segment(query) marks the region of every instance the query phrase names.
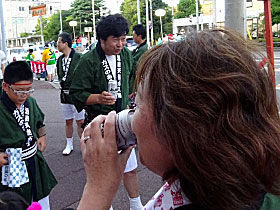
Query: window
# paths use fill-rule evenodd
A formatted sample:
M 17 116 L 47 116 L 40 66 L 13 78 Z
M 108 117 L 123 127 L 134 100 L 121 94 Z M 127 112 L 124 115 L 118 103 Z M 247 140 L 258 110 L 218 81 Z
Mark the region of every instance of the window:
M 19 7 L 19 11 L 24 11 L 24 7 Z

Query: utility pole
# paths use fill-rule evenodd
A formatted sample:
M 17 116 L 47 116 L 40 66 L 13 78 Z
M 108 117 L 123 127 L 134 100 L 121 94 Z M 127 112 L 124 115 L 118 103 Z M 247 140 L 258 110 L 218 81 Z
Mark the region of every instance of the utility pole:
M 93 41 L 97 40 L 96 39 L 96 35 L 95 20 L 95 13 L 94 4 L 94 0 L 92 0 L 92 4 L 93 18 L 93 38 L 94 40 Z
M 41 37 L 42 45 L 45 45 L 43 33 L 43 28 L 42 19 L 42 15 L 40 15 L 40 23 Z
M 148 49 L 150 46 L 150 42 L 149 27 L 149 9 L 148 0 L 146 0 L 146 27 L 147 39 Z
M 80 27 L 80 36 L 82 36 L 82 27 L 81 24 L 82 26 L 81 19 L 81 15 L 79 19 Z
M 243 17 L 244 25 L 243 26 L 244 30 L 243 35 L 244 33 L 244 38 L 247 39 L 247 0 L 245 0 L 243 1 L 244 7 L 244 19 Z
M 141 24 L 140 13 L 140 0 L 137 0 L 137 14 L 138 20 L 138 24 Z
M 174 1 L 172 0 L 172 34 L 174 35 L 175 34 L 174 23 Z
M 198 0 L 196 0 L 196 30 L 199 31 L 199 13 Z
M 2 40 L 1 46 L 2 44 L 1 48 L 4 52 L 6 55 L 6 38 L 5 29 L 4 22 L 3 9 L 3 5 L 2 0 L 0 0 L 0 11 L 1 27 L 1 32 L 2 34 L 1 39 L 2 37 L 1 42 Z
M 216 6 L 216 0 L 213 0 L 213 28 L 216 28 L 217 22 Z
M 236 1 L 229 0 L 225 0 L 225 27 L 235 31 L 243 35 L 245 34 L 246 30 L 244 32 L 244 22 L 245 16 L 244 12 L 246 8 L 244 8 L 244 1 L 247 1 L 245 0 L 234 0 Z
M 150 0 L 150 16 L 151 30 L 151 45 L 152 47 L 154 43 L 153 30 L 153 13 L 152 0 Z
M 271 9 L 271 1 L 269 0 L 264 0 L 264 6 L 265 24 L 266 42 L 267 56 L 270 61 L 271 64 L 273 69 L 272 81 L 275 86 L 275 72 L 274 59 L 273 42 L 272 26 Z
M 59 9 L 60 17 L 60 33 L 64 32 L 63 31 L 62 24 L 62 17 L 61 4 L 60 5 L 60 11 Z

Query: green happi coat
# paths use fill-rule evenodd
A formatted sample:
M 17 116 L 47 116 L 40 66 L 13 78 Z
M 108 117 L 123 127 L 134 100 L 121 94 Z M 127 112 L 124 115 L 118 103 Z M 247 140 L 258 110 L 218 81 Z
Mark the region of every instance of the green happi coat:
M 135 49 L 132 51 L 133 61 L 134 59 L 133 65 L 136 66 L 137 66 L 138 62 L 139 62 L 139 60 L 144 53 L 148 50 L 148 45 L 146 41 L 140 45 Z
M 63 89 L 61 90 L 69 90 L 73 79 L 73 76 L 75 68 L 77 65 L 82 55 L 81 54 L 74 51 L 74 49 L 73 48 L 70 54 L 72 54 L 73 53 L 70 65 L 68 71 L 66 79 L 66 81 L 62 81 L 63 76 L 64 78 L 65 72 L 63 71 L 62 62 L 62 58 L 64 58 L 64 55 L 61 55 L 58 59 L 56 64 L 57 66 L 57 73 L 61 88 Z M 65 95 L 66 102 L 69 104 L 72 104 L 72 100 L 70 96 L 71 95 Z
M 74 105 L 79 113 L 85 106 L 86 101 L 91 94 L 100 94 L 104 91 L 108 91 L 108 83 L 106 79 L 100 57 L 97 52 L 97 48 L 93 49 L 81 57 L 80 61 L 75 70 L 72 83 L 70 89 L 70 94 L 72 98 Z M 120 54 L 121 58 L 122 73 L 121 78 L 122 104 L 122 110 L 126 108 L 128 104 L 129 86 L 129 75 L 132 70 L 133 60 L 131 53 L 125 46 Z M 96 104 L 92 105 L 87 106 L 90 110 L 100 114 L 107 114 L 111 111 L 116 109 L 116 105 L 109 105 Z
M 275 195 L 269 194 L 271 193 L 266 193 L 265 198 L 264 196 L 264 200 L 260 209 L 261 210 L 280 210 L 280 197 Z
M 134 82 L 136 75 L 137 66 L 141 57 L 148 49 L 148 45 L 146 41 L 140 45 L 135 49 L 132 51 L 133 61 L 133 71 L 131 72 L 130 79 L 130 92 L 132 92 L 134 87 Z
M 0 99 L 0 129 L 1 127 L 0 136 L 0 148 L 1 152 L 5 152 L 6 148 L 22 148 L 26 141 L 26 137 L 24 133 L 12 115 L 12 114 L 6 107 Z M 51 191 L 57 183 L 55 178 L 47 164 L 41 152 L 38 150 L 36 154 L 33 156 L 35 161 L 35 166 L 37 194 L 37 199 L 39 200 L 49 195 Z M 27 99 L 29 103 L 30 117 L 30 125 L 34 138 L 37 139 L 37 129 L 43 126 L 44 115 L 39 107 L 36 102 L 34 98 L 30 97 Z M 31 173 L 27 161 L 25 161 L 30 181 L 19 188 L 11 189 L 10 187 L 9 190 L 13 190 L 17 192 L 23 196 L 29 203 L 32 201 L 31 184 Z M 0 181 L 0 192 L 8 190 L 8 186 L 3 186 Z M 2 180 L 2 173 L 0 173 L 1 178 Z

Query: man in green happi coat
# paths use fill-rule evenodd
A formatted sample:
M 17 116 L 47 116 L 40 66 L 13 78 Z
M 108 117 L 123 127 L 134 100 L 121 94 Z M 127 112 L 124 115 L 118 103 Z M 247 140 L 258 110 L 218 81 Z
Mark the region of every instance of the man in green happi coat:
M 76 120 L 78 136 L 81 137 L 82 131 L 81 127 L 84 121 L 84 110 L 78 112 L 72 102 L 72 100 L 69 94 L 69 90 L 71 85 L 75 68 L 80 60 L 81 54 L 76 52 L 72 47 L 72 39 L 69 33 L 64 32 L 59 34 L 57 44 L 58 50 L 63 53 L 58 59 L 56 64 L 57 66 L 57 73 L 61 88 L 61 92 L 60 96 L 61 106 L 63 113 L 65 121 L 66 127 L 66 146 L 62 153 L 64 155 L 68 155 L 72 152 L 73 148 L 73 132 L 74 128 L 73 125 L 74 119 Z
M 148 45 L 146 39 L 146 29 L 142 24 L 138 24 L 133 27 L 133 38 L 134 42 L 138 44 L 137 48 L 132 51 L 133 60 L 134 60 L 133 64 L 135 69 L 136 70 L 138 62 L 141 57 L 148 49 Z
M 136 44 L 138 44 L 137 48 L 132 51 L 133 61 L 133 70 L 130 75 L 130 92 L 132 92 L 134 87 L 134 83 L 137 67 L 138 64 L 141 57 L 148 49 L 148 45 L 146 39 L 146 29 L 142 24 L 138 24 L 133 27 L 133 39 Z M 131 97 L 136 97 L 133 95 L 131 95 Z
M 126 36 L 129 31 L 128 23 L 126 19 L 118 14 L 103 17 L 96 28 L 98 41 L 96 47 L 84 55 L 82 57 L 76 68 L 70 90 L 70 94 L 78 112 L 85 108 L 86 110 L 86 116 L 84 125 L 88 124 L 92 119 L 101 114 L 106 115 L 111 111 L 119 112 L 127 108 L 129 103 L 128 96 L 130 94 L 129 85 L 129 76 L 133 67 L 133 59 L 130 51 L 125 47 L 126 41 Z M 134 149 L 133 149 L 124 171 L 124 183 L 130 198 L 130 209 L 135 210 L 142 209 L 142 205 L 139 194 L 138 180 L 136 172 L 137 162 Z M 114 95 L 108 91 L 108 82 L 112 82 L 116 84 Z

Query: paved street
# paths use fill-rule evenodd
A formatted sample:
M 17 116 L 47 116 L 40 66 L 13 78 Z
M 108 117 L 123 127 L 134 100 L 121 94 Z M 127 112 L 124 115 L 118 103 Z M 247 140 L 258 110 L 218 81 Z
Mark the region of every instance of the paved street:
M 48 82 L 35 80 L 34 85 L 35 91 L 33 95 L 36 98 L 39 105 L 45 114 L 45 123 L 47 127 L 47 148 L 44 155 L 49 165 L 58 181 L 58 184 L 50 194 L 51 208 L 53 210 L 59 210 L 68 207 L 76 208 L 80 199 L 85 182 L 85 175 L 82 160 L 78 137 L 75 131 L 74 140 L 74 150 L 70 156 L 63 156 L 61 153 L 65 145 L 64 122 L 60 107 L 59 98 L 59 90 L 53 87 Z M 140 186 L 140 192 L 143 205 L 151 198 L 153 194 L 162 184 L 161 178 L 150 172 L 147 168 L 140 164 L 138 171 Z M 122 184 L 113 202 L 113 206 L 115 210 L 124 210 L 129 209 L 127 194 Z

